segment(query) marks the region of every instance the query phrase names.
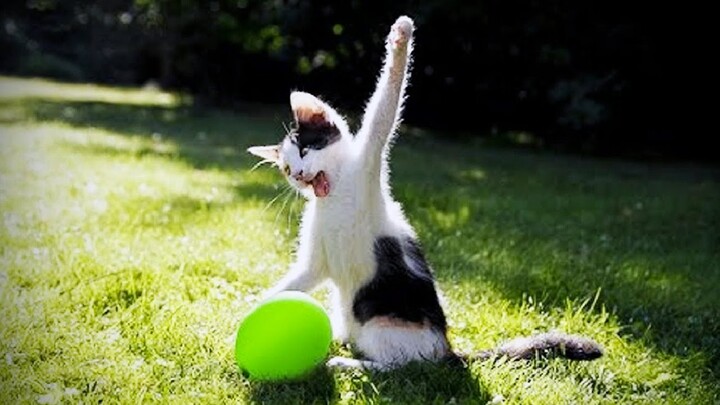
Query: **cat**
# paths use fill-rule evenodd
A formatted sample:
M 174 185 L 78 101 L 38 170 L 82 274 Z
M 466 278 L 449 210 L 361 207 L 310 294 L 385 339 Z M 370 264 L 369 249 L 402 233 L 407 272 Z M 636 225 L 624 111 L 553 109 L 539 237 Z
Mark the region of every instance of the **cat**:
M 329 279 L 334 298 L 333 329 L 335 338 L 350 342 L 364 359 L 334 357 L 327 362 L 328 367 L 390 370 L 416 360 L 435 362 L 456 359 L 460 356 L 451 349 L 447 336 L 447 321 L 441 305 L 434 277 L 413 229 L 406 218 L 399 203 L 392 198 L 389 183 L 388 156 L 401 118 L 413 46 L 414 21 L 403 15 L 394 23 L 386 40 L 386 57 L 376 88 L 366 107 L 360 130 L 353 137 L 344 118 L 324 101 L 308 93 L 291 92 L 290 102 L 295 124 L 278 145 L 250 147 L 247 151 L 275 165 L 283 172 L 290 184 L 308 199 L 302 218 L 296 259 L 288 275 L 267 292 L 267 296 L 286 290 L 310 291 Z M 601 346 L 588 338 L 557 333 L 546 333 L 534 337 L 516 339 L 497 348 L 478 353 L 473 358 L 486 358 L 503 355 L 517 359 L 556 354 L 572 359 L 589 360 L 602 356 Z

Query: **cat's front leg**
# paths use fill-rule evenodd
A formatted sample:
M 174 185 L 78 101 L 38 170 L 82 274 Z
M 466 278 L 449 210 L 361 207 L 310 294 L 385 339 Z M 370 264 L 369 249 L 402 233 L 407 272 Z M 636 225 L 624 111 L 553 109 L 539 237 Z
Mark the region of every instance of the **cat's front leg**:
M 403 58 L 407 58 L 408 52 L 408 46 L 412 37 L 414 29 L 414 23 L 408 16 L 401 16 L 396 21 L 391 28 L 390 34 L 387 39 L 387 45 L 395 58 L 401 59 Z
M 325 277 L 318 271 L 308 266 L 303 266 L 295 264 L 287 275 L 281 279 L 278 283 L 263 294 L 263 298 L 266 299 L 271 297 L 282 291 L 294 291 L 309 292 L 325 280 Z
M 413 20 L 406 16 L 401 16 L 394 23 L 386 40 L 386 45 L 387 53 L 384 70 L 389 74 L 389 79 L 387 85 L 392 93 L 396 92 L 400 98 L 392 105 L 399 111 L 403 102 L 401 97 L 404 90 L 408 66 L 412 49 L 412 43 L 414 28 Z M 380 88 L 383 79 L 377 84 Z M 395 117 L 396 121 L 400 117 Z
M 369 178 L 379 178 L 384 147 L 392 137 L 400 120 L 405 89 L 409 74 L 408 67 L 412 52 L 414 24 L 410 17 L 402 16 L 392 25 L 386 41 L 386 57 L 375 90 L 366 107 L 361 127 L 356 137 L 356 142 L 360 147 L 365 160 L 364 165 L 370 175 Z

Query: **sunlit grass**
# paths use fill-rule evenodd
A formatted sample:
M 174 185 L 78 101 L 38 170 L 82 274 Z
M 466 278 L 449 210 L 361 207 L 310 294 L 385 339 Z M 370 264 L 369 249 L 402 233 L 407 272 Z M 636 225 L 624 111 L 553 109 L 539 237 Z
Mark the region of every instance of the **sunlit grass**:
M 70 84 L 51 81 L 38 78 L 31 79 L 0 76 L 0 100 L 15 100 L 25 98 L 40 98 L 46 100 L 100 102 L 118 104 L 173 107 L 190 100 L 185 95 L 185 99 L 178 94 L 166 92 L 150 87 L 139 90 L 135 88 L 122 88 L 102 86 L 91 84 Z
M 245 381 L 232 364 L 232 338 L 239 321 L 257 303 L 259 294 L 282 275 L 290 262 L 301 204 L 285 191 L 280 175 L 265 167 L 250 171 L 255 161 L 243 151 L 249 145 L 276 141 L 286 116 L 265 109 L 232 114 L 146 100 L 146 91 L 33 81 L 33 97 L 4 95 L 0 103 L 0 244 L 0 403 L 118 402 L 211 403 L 238 402 L 279 403 L 483 403 L 504 398 L 505 403 L 716 403 L 718 396 L 720 254 L 719 250 L 720 194 L 717 169 L 681 165 L 667 166 L 522 153 L 415 137 L 400 138 L 393 155 L 394 190 L 417 229 L 444 292 L 454 346 L 465 352 L 491 347 L 507 338 L 553 329 L 592 336 L 605 346 L 606 357 L 588 364 L 559 360 L 531 362 L 477 362 L 464 371 L 440 367 L 413 367 L 383 376 L 359 372 L 317 373 L 304 382 L 284 386 Z M 332 353 L 346 353 L 346 349 L 335 345 Z M 25 81 L 5 77 L 1 83 Z M 126 98 L 146 101 L 128 105 Z

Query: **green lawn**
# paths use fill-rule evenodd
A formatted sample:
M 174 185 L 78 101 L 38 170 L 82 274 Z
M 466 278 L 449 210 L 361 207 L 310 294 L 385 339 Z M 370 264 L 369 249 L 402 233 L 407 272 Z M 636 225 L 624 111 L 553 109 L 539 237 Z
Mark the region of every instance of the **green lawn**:
M 279 174 L 265 167 L 250 171 L 256 160 L 245 153 L 246 146 L 277 141 L 289 116 L 287 107 L 248 106 L 238 113 L 192 109 L 182 97 L 159 92 L 0 78 L 0 322 L 0 403 L 212 403 L 235 402 L 280 403 L 485 403 L 489 401 L 532 404 L 597 403 L 718 403 L 720 394 L 720 172 L 717 168 L 590 159 L 492 148 L 478 144 L 450 142 L 418 130 L 404 130 L 392 156 L 394 191 L 419 234 L 445 295 L 453 345 L 464 351 L 488 348 L 508 338 L 553 329 L 589 335 L 606 347 L 606 356 L 596 362 L 576 363 L 560 360 L 525 362 L 477 362 L 465 370 L 418 365 L 387 374 L 318 371 L 306 381 L 290 384 L 265 384 L 244 380 L 233 363 L 233 335 L 240 320 L 258 301 L 260 293 L 282 275 L 289 264 L 302 203 L 287 191 Z M 335 345 L 331 354 L 347 353 L 347 348 Z

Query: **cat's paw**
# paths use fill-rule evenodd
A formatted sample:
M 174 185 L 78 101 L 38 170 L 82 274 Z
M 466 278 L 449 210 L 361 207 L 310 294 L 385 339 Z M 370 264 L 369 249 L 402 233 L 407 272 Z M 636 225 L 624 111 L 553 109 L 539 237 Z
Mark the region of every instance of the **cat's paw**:
M 330 369 L 335 370 L 366 370 L 382 372 L 392 370 L 395 366 L 367 360 L 359 360 L 351 358 L 341 357 L 334 357 L 326 362 L 326 366 Z
M 326 366 L 330 369 L 338 370 L 351 369 L 355 369 L 362 368 L 362 363 L 358 360 L 349 358 L 341 357 L 333 357 L 326 362 Z
M 400 16 L 393 25 L 389 37 L 389 44 L 393 50 L 397 50 L 405 48 L 408 42 L 412 37 L 414 29 L 414 24 L 412 19 L 406 16 Z

